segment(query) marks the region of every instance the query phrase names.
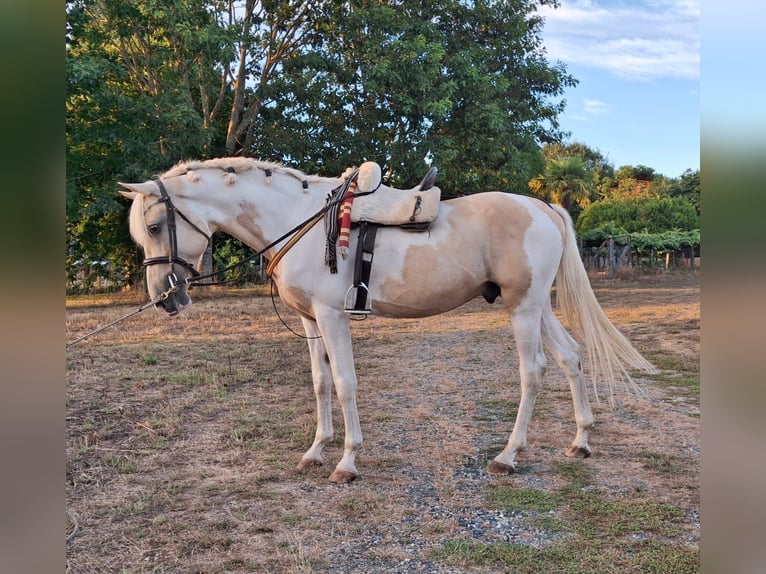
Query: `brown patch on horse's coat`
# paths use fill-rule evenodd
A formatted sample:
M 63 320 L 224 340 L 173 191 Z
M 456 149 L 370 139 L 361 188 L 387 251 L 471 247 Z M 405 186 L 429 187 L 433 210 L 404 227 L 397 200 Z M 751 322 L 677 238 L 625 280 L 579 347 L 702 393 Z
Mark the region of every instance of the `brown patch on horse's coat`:
M 480 295 L 491 302 L 500 294 L 510 312 L 522 301 L 532 282 L 530 267 L 523 244 L 525 235 L 533 219 L 527 207 L 505 194 L 489 195 L 479 214 L 465 212 L 473 206 L 458 199 L 446 202 L 453 208 L 442 224 L 448 226 L 445 233 L 434 232 L 439 239 L 432 244 L 412 246 L 407 250 L 400 279 L 389 279 L 382 284 L 380 301 L 374 301 L 373 306 L 381 315 L 421 317 L 449 311 Z M 471 259 L 459 259 L 458 247 L 465 253 L 472 253 Z M 500 265 L 491 269 L 489 261 L 501 261 Z M 422 293 L 432 293 L 430 300 L 422 300 Z M 482 222 L 473 226 L 464 224 L 470 220 Z M 434 285 L 443 287 L 434 295 Z
M 306 291 L 298 287 L 292 286 L 288 286 L 283 284 L 279 290 L 279 297 L 286 305 L 299 313 L 307 317 L 313 317 L 313 312 L 310 305 L 311 297 Z
M 527 254 L 524 248 L 524 238 L 533 220 L 532 216 L 527 207 L 520 205 L 514 201 L 509 208 L 493 210 L 487 223 L 487 227 L 495 231 L 494 235 L 490 237 L 491 246 L 495 249 L 503 250 L 503 256 L 494 258 L 501 262 L 493 271 L 492 281 L 500 287 L 504 303 L 510 313 L 521 303 L 532 283 L 532 277 Z
M 221 229 L 231 235 L 237 236 L 229 230 L 236 230 L 242 236 L 244 231 L 249 235 L 258 241 L 267 244 L 268 242 L 264 236 L 261 227 L 254 223 L 261 217 L 256 207 L 252 204 L 245 202 L 240 204 L 241 212 L 236 218 L 226 221 L 221 225 Z

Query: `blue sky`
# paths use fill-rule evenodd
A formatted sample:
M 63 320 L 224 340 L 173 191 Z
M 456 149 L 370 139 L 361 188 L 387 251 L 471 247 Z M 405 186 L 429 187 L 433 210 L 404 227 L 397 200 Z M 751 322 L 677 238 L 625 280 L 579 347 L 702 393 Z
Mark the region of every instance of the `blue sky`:
M 543 39 L 549 61 L 565 63 L 569 73 L 579 80 L 579 84 L 564 93 L 568 108 L 560 117 L 561 128 L 572 133 L 569 141 L 578 141 L 598 150 L 617 168 L 623 165 L 645 165 L 668 177 L 678 177 L 687 169 L 700 169 L 700 1 L 694 0 L 561 0 L 559 8 L 542 7 L 539 12 L 545 19 Z

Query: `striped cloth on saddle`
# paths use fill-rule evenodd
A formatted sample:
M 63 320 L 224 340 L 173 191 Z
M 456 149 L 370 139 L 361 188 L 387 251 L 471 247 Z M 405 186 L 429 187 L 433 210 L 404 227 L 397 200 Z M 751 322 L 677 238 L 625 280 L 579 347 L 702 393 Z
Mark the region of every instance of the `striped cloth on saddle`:
M 351 221 L 351 212 L 354 196 L 357 186 L 357 178 L 360 168 L 356 168 L 347 176 L 342 185 L 334 189 L 327 199 L 327 203 L 331 206 L 326 213 L 324 220 L 327 239 L 325 257 L 325 262 L 329 267 L 332 274 L 337 273 L 337 255 L 338 251 L 345 260 L 348 255 Z

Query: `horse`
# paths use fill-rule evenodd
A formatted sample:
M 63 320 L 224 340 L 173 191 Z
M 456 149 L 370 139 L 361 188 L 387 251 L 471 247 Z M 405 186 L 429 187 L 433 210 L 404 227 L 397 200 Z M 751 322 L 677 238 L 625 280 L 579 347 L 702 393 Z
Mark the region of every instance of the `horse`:
M 438 202 L 438 213 L 426 232 L 416 233 L 392 225 L 378 228 L 374 260 L 368 284 L 370 315 L 394 318 L 419 318 L 444 313 L 482 295 L 489 304 L 500 298 L 509 315 L 519 360 L 520 396 L 517 417 L 505 448 L 487 465 L 488 474 L 507 475 L 514 473 L 517 453 L 526 447 L 528 427 L 546 367 L 545 345 L 567 379 L 573 400 L 576 435 L 564 455 L 583 459 L 592 455 L 588 440 L 594 425 L 582 363 L 580 343 L 585 347 L 594 388 L 597 381 L 611 391 L 617 383 L 633 382 L 630 371 L 657 372 L 654 366 L 642 356 L 608 319 L 596 298 L 579 254 L 572 220 L 565 209 L 531 196 L 495 191 L 486 191 Z M 159 310 L 174 316 L 192 303 L 187 287 L 199 273 L 203 255 L 214 232 L 223 232 L 264 253 L 266 259 L 280 258 L 270 273 L 282 302 L 300 316 L 308 345 L 317 416 L 315 438 L 296 466 L 298 471 L 323 464 L 323 449 L 333 438 L 331 407 L 333 385 L 342 410 L 345 433 L 343 455 L 328 479 L 333 483 L 348 484 L 359 476 L 355 460 L 363 441 L 356 401 L 357 385 L 350 326 L 345 297 L 354 277 L 354 259 L 338 258 L 336 272 L 329 271 L 326 260 L 328 241 L 324 226 L 304 223 L 325 209 L 331 193 L 344 183 L 344 178 L 309 175 L 278 163 L 240 157 L 181 162 L 155 179 L 140 183 L 120 183 L 122 195 L 132 200 L 128 223 L 133 240 L 144 250 L 147 289 Z M 365 171 L 359 167 L 357 193 L 399 192 L 372 179 L 377 164 Z M 572 335 L 554 315 L 551 296 L 555 279 L 557 303 Z M 298 228 L 303 236 L 281 252 L 288 241 L 285 230 Z M 356 226 L 350 230 L 349 249 L 353 252 L 359 237 Z

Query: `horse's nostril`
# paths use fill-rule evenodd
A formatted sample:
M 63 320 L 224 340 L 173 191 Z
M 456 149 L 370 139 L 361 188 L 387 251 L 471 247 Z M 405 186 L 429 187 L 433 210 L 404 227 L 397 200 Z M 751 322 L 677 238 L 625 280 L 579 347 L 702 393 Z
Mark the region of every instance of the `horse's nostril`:
M 164 312 L 171 316 L 178 314 L 178 309 L 174 308 L 173 306 L 169 306 L 167 300 L 163 300 L 155 304 L 155 308 Z

